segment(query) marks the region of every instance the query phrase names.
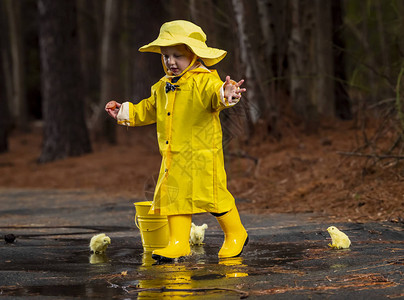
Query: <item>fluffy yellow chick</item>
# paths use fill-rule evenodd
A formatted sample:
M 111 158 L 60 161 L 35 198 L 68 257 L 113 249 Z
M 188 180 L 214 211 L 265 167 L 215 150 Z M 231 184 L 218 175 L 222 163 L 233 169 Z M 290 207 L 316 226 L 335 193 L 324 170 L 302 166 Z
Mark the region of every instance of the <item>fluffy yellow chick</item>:
M 92 237 L 90 243 L 90 248 L 94 253 L 99 254 L 104 253 L 109 245 L 111 244 L 111 239 L 103 233 L 102 233 Z
M 192 222 L 189 241 L 191 245 L 202 245 L 203 243 L 205 232 L 205 231 L 208 227 L 207 223 L 200 226 L 197 226 L 193 223 Z
M 331 226 L 327 228 L 327 230 L 330 235 L 332 240 L 332 244 L 328 244 L 331 248 L 340 249 L 349 248 L 351 244 L 351 242 L 347 235 L 346 234 L 342 232 L 334 226 Z

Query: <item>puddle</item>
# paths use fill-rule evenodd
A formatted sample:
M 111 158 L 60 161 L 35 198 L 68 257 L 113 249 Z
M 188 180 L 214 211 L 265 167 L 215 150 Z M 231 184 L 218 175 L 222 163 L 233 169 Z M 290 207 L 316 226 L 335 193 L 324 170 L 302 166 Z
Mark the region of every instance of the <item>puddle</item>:
M 324 241 L 302 241 L 294 243 L 282 242 L 273 243 L 260 239 L 250 242 L 241 257 L 223 260 L 219 260 L 217 255 L 222 239 L 221 235 L 212 234 L 205 245 L 192 248 L 193 254 L 181 262 L 157 265 L 151 257 L 151 253 L 144 253 L 138 237 L 133 238 L 133 232 L 111 232 L 112 244 L 103 255 L 90 254 L 88 246 L 89 238 L 94 228 L 73 228 L 58 229 L 59 235 L 43 229 L 21 234 L 14 244 L 0 244 L 0 296 L 19 297 L 83 298 L 148 299 L 164 298 L 171 299 L 223 299 L 238 299 L 249 296 L 257 296 L 283 295 L 287 300 L 290 295 L 308 296 L 314 292 L 318 295 L 327 297 L 340 287 L 349 292 L 359 286 L 358 291 L 390 289 L 394 292 L 400 288 L 403 262 L 404 245 L 399 241 L 386 245 L 370 241 L 366 244 L 357 243 L 347 250 L 330 250 Z M 387 275 L 381 274 L 388 266 L 390 271 Z
M 208 223 L 209 229 L 205 238 L 205 245 L 193 248 L 193 255 L 181 262 L 174 264 L 155 265 L 149 254 L 144 254 L 139 231 L 133 223 L 133 218 L 127 211 L 133 208 L 133 200 L 102 199 L 98 202 L 87 202 L 87 196 L 54 191 L 48 193 L 31 191 L 21 193 L 17 191 L 0 195 L 5 210 L 1 211 L 0 236 L 11 233 L 16 234 L 17 240 L 9 245 L 0 240 L 0 296 L 10 299 L 44 298 L 55 299 L 89 299 L 96 298 L 119 299 L 154 299 L 158 298 L 175 299 L 238 299 L 248 297 L 265 299 L 350 298 L 399 298 L 403 296 L 404 234 L 402 225 L 389 223 L 344 223 L 332 224 L 322 221 L 313 221 L 306 215 L 242 215 L 243 221 L 248 228 L 251 240 L 241 257 L 227 260 L 219 260 L 217 255 L 223 240 L 223 233 L 215 219 L 200 215 L 195 215 L 195 224 Z M 336 225 L 349 235 L 352 241 L 352 248 L 345 250 L 331 250 L 327 245 L 330 241 L 325 229 L 331 225 Z M 91 236 L 104 231 L 113 240 L 105 255 L 91 255 L 88 246 Z
M 91 298 L 98 298 L 111 299 L 114 297 L 122 295 L 123 296 L 127 294 L 124 289 L 119 289 L 103 284 L 83 284 L 79 285 L 60 285 L 38 286 L 33 286 L 18 290 L 17 290 L 11 294 L 15 297 L 22 296 L 30 296 L 53 297 L 59 297 L 64 298 L 68 297 Z M 7 295 L 8 290 L 3 290 L 3 295 Z
M 139 245 L 129 248 L 124 247 L 127 240 L 115 237 L 114 242 L 104 255 L 90 254 L 87 248 L 82 246 L 88 241 L 75 239 L 70 240 L 38 239 L 19 239 L 17 243 L 7 245 L 1 248 L 3 256 L 0 262 L 1 273 L 5 273 L 12 271 L 15 277 L 8 280 L 1 280 L 1 294 L 15 297 L 22 296 L 33 296 L 37 295 L 55 297 L 114 298 L 125 298 L 152 299 L 156 297 L 201 297 L 220 298 L 224 296 L 239 298 L 244 292 L 239 289 L 240 285 L 248 284 L 254 281 L 253 276 L 267 275 L 274 272 L 273 267 L 282 268 L 292 262 L 304 258 L 305 247 L 293 245 L 274 245 L 270 246 L 251 243 L 243 257 L 221 260 L 217 258 L 218 247 L 199 246 L 192 248 L 193 255 L 178 263 L 156 265 L 156 261 L 151 258 L 151 253 L 142 253 L 143 249 Z

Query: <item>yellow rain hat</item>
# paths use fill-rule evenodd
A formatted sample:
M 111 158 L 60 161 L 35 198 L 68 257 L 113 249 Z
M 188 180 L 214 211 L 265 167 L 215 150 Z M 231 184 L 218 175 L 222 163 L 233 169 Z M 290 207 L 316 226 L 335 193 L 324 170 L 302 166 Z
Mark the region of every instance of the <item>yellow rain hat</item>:
M 144 46 L 139 49 L 140 52 L 152 52 L 161 54 L 160 47 L 173 46 L 183 44 L 187 45 L 195 55 L 202 59 L 206 66 L 211 66 L 219 62 L 226 56 L 227 52 L 219 49 L 208 47 L 206 44 L 206 35 L 200 27 L 188 21 L 181 20 L 178 20 L 165 23 L 161 26 L 159 35 L 157 39 L 147 45 Z

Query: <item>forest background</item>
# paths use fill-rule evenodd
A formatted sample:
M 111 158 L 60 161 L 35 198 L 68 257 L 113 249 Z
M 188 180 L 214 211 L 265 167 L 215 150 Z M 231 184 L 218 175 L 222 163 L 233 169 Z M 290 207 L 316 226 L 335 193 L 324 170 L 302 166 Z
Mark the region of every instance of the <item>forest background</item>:
M 149 96 L 150 88 L 163 74 L 159 55 L 139 53 L 138 48 L 156 38 L 162 23 L 176 19 L 189 20 L 201 26 L 207 35 L 207 45 L 229 51 L 226 59 L 216 66 L 222 78 L 228 74 L 237 80 L 245 77 L 248 91 L 240 104 L 222 114 L 226 163 L 230 188 L 240 203 L 241 209 L 257 212 L 314 212 L 341 219 L 404 221 L 403 159 L 404 99 L 403 95 L 404 51 L 404 0 L 94 0 L 0 0 L 0 186 L 10 188 L 88 188 L 106 192 L 149 198 L 152 193 L 160 160 L 153 126 L 126 130 L 117 126 L 103 111 L 104 104 L 110 100 L 138 102 Z

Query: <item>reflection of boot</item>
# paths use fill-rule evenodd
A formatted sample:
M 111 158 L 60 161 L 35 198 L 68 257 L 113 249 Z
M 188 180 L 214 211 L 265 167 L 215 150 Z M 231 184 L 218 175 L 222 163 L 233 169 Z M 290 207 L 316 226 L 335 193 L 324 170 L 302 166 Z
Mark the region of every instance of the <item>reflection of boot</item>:
M 190 249 L 189 240 L 191 224 L 192 219 L 192 215 L 174 215 L 168 216 L 169 234 L 169 239 L 168 246 L 162 249 L 158 249 L 154 250 L 152 254 L 152 258 L 161 261 L 171 261 L 175 258 L 186 256 L 190 254 Z
M 150 252 L 144 252 L 142 256 L 142 268 L 140 269 L 144 270 L 147 269 L 147 268 L 152 266 L 155 262 L 155 261 L 152 257 L 152 253 Z
M 242 252 L 244 247 L 248 242 L 248 235 L 244 227 L 241 222 L 237 208 L 233 207 L 230 211 L 223 215 L 224 216 L 216 217 L 225 235 L 225 239 L 221 249 L 218 254 L 219 258 L 224 258 L 235 257 L 239 256 Z
M 248 275 L 246 267 L 248 267 L 242 263 L 243 261 L 241 257 L 231 257 L 233 258 L 228 258 L 222 259 L 219 261 L 219 265 L 224 265 L 230 268 L 226 268 L 226 277 L 229 278 L 247 277 Z
M 191 288 L 195 287 L 191 278 L 192 271 L 186 266 L 181 264 L 161 264 L 153 266 L 153 275 L 149 278 L 139 280 L 139 285 L 140 290 L 137 299 L 177 299 L 184 300 L 184 297 L 195 295 Z

